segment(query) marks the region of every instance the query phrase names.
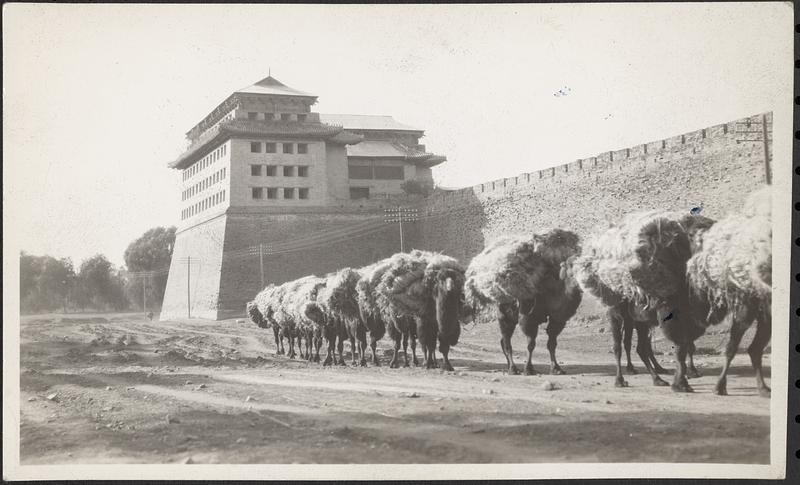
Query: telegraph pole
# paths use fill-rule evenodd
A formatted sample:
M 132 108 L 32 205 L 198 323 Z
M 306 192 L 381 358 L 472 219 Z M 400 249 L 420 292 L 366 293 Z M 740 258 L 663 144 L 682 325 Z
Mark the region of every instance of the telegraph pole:
M 769 134 L 767 124 L 767 118 L 765 114 L 761 116 L 761 128 L 753 127 L 753 124 L 758 125 L 759 122 L 753 122 L 748 119 L 745 123 L 737 122 L 735 129 L 735 133 L 742 136 L 736 139 L 737 143 L 747 142 L 751 143 L 755 143 L 759 142 L 763 143 L 764 158 L 765 180 L 766 184 L 771 185 L 772 180 L 770 160 L 769 141 Z
M 400 238 L 400 251 L 404 253 L 404 245 L 403 222 L 414 222 L 418 220 L 417 213 L 418 215 L 417 209 L 405 208 L 399 206 L 396 208 L 385 209 L 385 223 L 398 223 Z

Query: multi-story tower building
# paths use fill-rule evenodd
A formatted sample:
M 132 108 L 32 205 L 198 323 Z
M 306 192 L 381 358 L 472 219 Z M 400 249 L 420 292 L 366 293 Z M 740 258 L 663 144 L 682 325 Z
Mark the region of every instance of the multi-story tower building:
M 180 171 L 181 212 L 161 318 L 196 317 L 217 319 L 242 314 L 244 304 L 267 283 L 279 283 L 306 274 L 327 272 L 343 266 L 366 264 L 396 249 L 391 230 L 383 231 L 377 224 L 383 206 L 404 193 L 404 183 L 409 180 L 432 184 L 431 167 L 446 159 L 428 152 L 418 142 L 424 131 L 399 123 L 389 116 L 347 115 L 323 115 L 310 111 L 318 97 L 288 87 L 270 76 L 229 96 L 186 134 L 189 146 L 169 167 Z M 375 231 L 362 234 L 367 226 Z

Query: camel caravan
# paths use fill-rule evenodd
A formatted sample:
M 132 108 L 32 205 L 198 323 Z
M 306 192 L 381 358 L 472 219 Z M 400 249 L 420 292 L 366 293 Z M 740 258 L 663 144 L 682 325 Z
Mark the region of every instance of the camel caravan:
M 667 372 L 656 360 L 650 336 L 656 326 L 674 345 L 677 364 L 671 388 L 677 392 L 693 392 L 687 379 L 700 376 L 693 363 L 694 343 L 709 326 L 731 321 L 725 363 L 714 392 L 725 396 L 727 372 L 745 331 L 755 322 L 756 332 L 748 350 L 760 395 L 771 395 L 762 373 L 762 356 L 771 336 L 771 192 L 767 186 L 747 196 L 743 209 L 716 222 L 695 212 L 646 211 L 628 214 L 615 224 L 597 229 L 583 245 L 577 233 L 558 228 L 539 231 L 532 234 L 504 236 L 490 243 L 465 266 L 454 258 L 442 254 L 418 250 L 397 254 L 360 269 L 346 268 L 321 277 L 308 276 L 278 285 L 269 285 L 247 304 L 247 313 L 257 326 L 272 329 L 278 354 L 328 365 L 345 365 L 344 342 L 349 340 L 352 366 L 380 365 L 376 343 L 388 334 L 394 345 L 389 367 L 401 366 L 419 365 L 416 349 L 420 343 L 423 367 L 453 371 L 448 352 L 458 343 L 463 323 L 497 319 L 501 346 L 510 375 L 520 373 L 513 359 L 511 340 L 517 325 L 528 339 L 525 375 L 535 374 L 532 359 L 539 328 L 545 322 L 551 374 L 565 374 L 556 358 L 557 337 L 577 311 L 585 291 L 595 297 L 607 308 L 616 366 L 615 386 L 628 386 L 622 374 L 621 356 L 623 344 L 626 352 L 628 373 L 636 373 L 630 357 L 633 331 L 637 334 L 637 352 L 656 386 L 670 385 L 659 376 Z M 323 341 L 326 345 L 324 360 L 319 356 Z M 437 343 L 442 362 L 437 361 Z

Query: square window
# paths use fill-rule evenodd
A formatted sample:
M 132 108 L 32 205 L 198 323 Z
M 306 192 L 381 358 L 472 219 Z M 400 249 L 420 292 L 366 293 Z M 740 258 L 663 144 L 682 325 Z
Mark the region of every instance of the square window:
M 350 199 L 369 199 L 369 187 L 350 187 L 349 192 L 350 190 Z
M 308 177 L 308 173 L 309 169 L 308 166 L 298 166 L 297 169 L 297 173 L 298 177 Z
M 404 180 L 404 168 L 401 166 L 374 166 L 374 178 L 382 180 Z
M 277 195 L 278 189 L 276 188 L 267 188 L 267 199 L 277 199 Z
M 297 121 L 300 122 L 305 122 L 307 119 L 307 115 L 305 114 L 298 114 L 297 117 Z
M 257 118 L 257 113 L 255 112 L 248 112 L 248 119 L 252 120 L 256 120 Z
M 298 143 L 297 148 L 297 153 L 300 154 L 307 154 L 308 152 L 308 144 L 306 143 Z
M 251 142 L 251 153 L 261 153 L 261 143 L 259 142 Z
M 284 114 L 281 114 L 281 120 L 284 121 L 290 121 L 291 119 L 291 114 L 286 113 L 282 113 Z
M 348 175 L 349 179 L 365 180 L 373 178 L 372 171 L 372 166 L 366 165 L 367 166 L 357 165 L 348 165 Z
M 284 188 L 283 191 L 283 198 L 286 199 L 293 199 L 294 197 L 294 188 Z
M 283 169 L 283 176 L 287 177 L 291 177 L 294 176 L 294 166 L 284 166 Z
M 253 187 L 251 188 L 252 194 L 252 199 L 256 199 L 256 200 L 264 198 L 263 197 L 263 189 L 259 187 Z
M 282 146 L 282 152 L 285 154 L 292 154 L 293 152 L 293 144 L 291 143 L 283 143 Z
M 266 153 L 276 153 L 276 143 L 272 142 L 267 142 L 265 147 L 266 149 Z
M 260 165 L 251 165 L 251 176 L 261 176 L 262 172 L 262 166 Z
M 269 112 L 265 112 L 264 115 L 264 119 L 268 121 L 274 120 L 274 114 Z
M 266 176 L 273 177 L 277 175 L 277 166 L 275 165 L 267 165 L 266 168 Z
M 309 197 L 309 189 L 307 188 L 299 188 L 298 191 L 298 198 L 301 199 L 308 199 Z

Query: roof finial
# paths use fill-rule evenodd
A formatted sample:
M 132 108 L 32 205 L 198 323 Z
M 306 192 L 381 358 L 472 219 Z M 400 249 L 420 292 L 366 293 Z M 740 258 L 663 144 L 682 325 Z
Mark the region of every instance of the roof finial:
M 271 67 L 272 66 L 268 67 L 268 77 L 271 77 Z

